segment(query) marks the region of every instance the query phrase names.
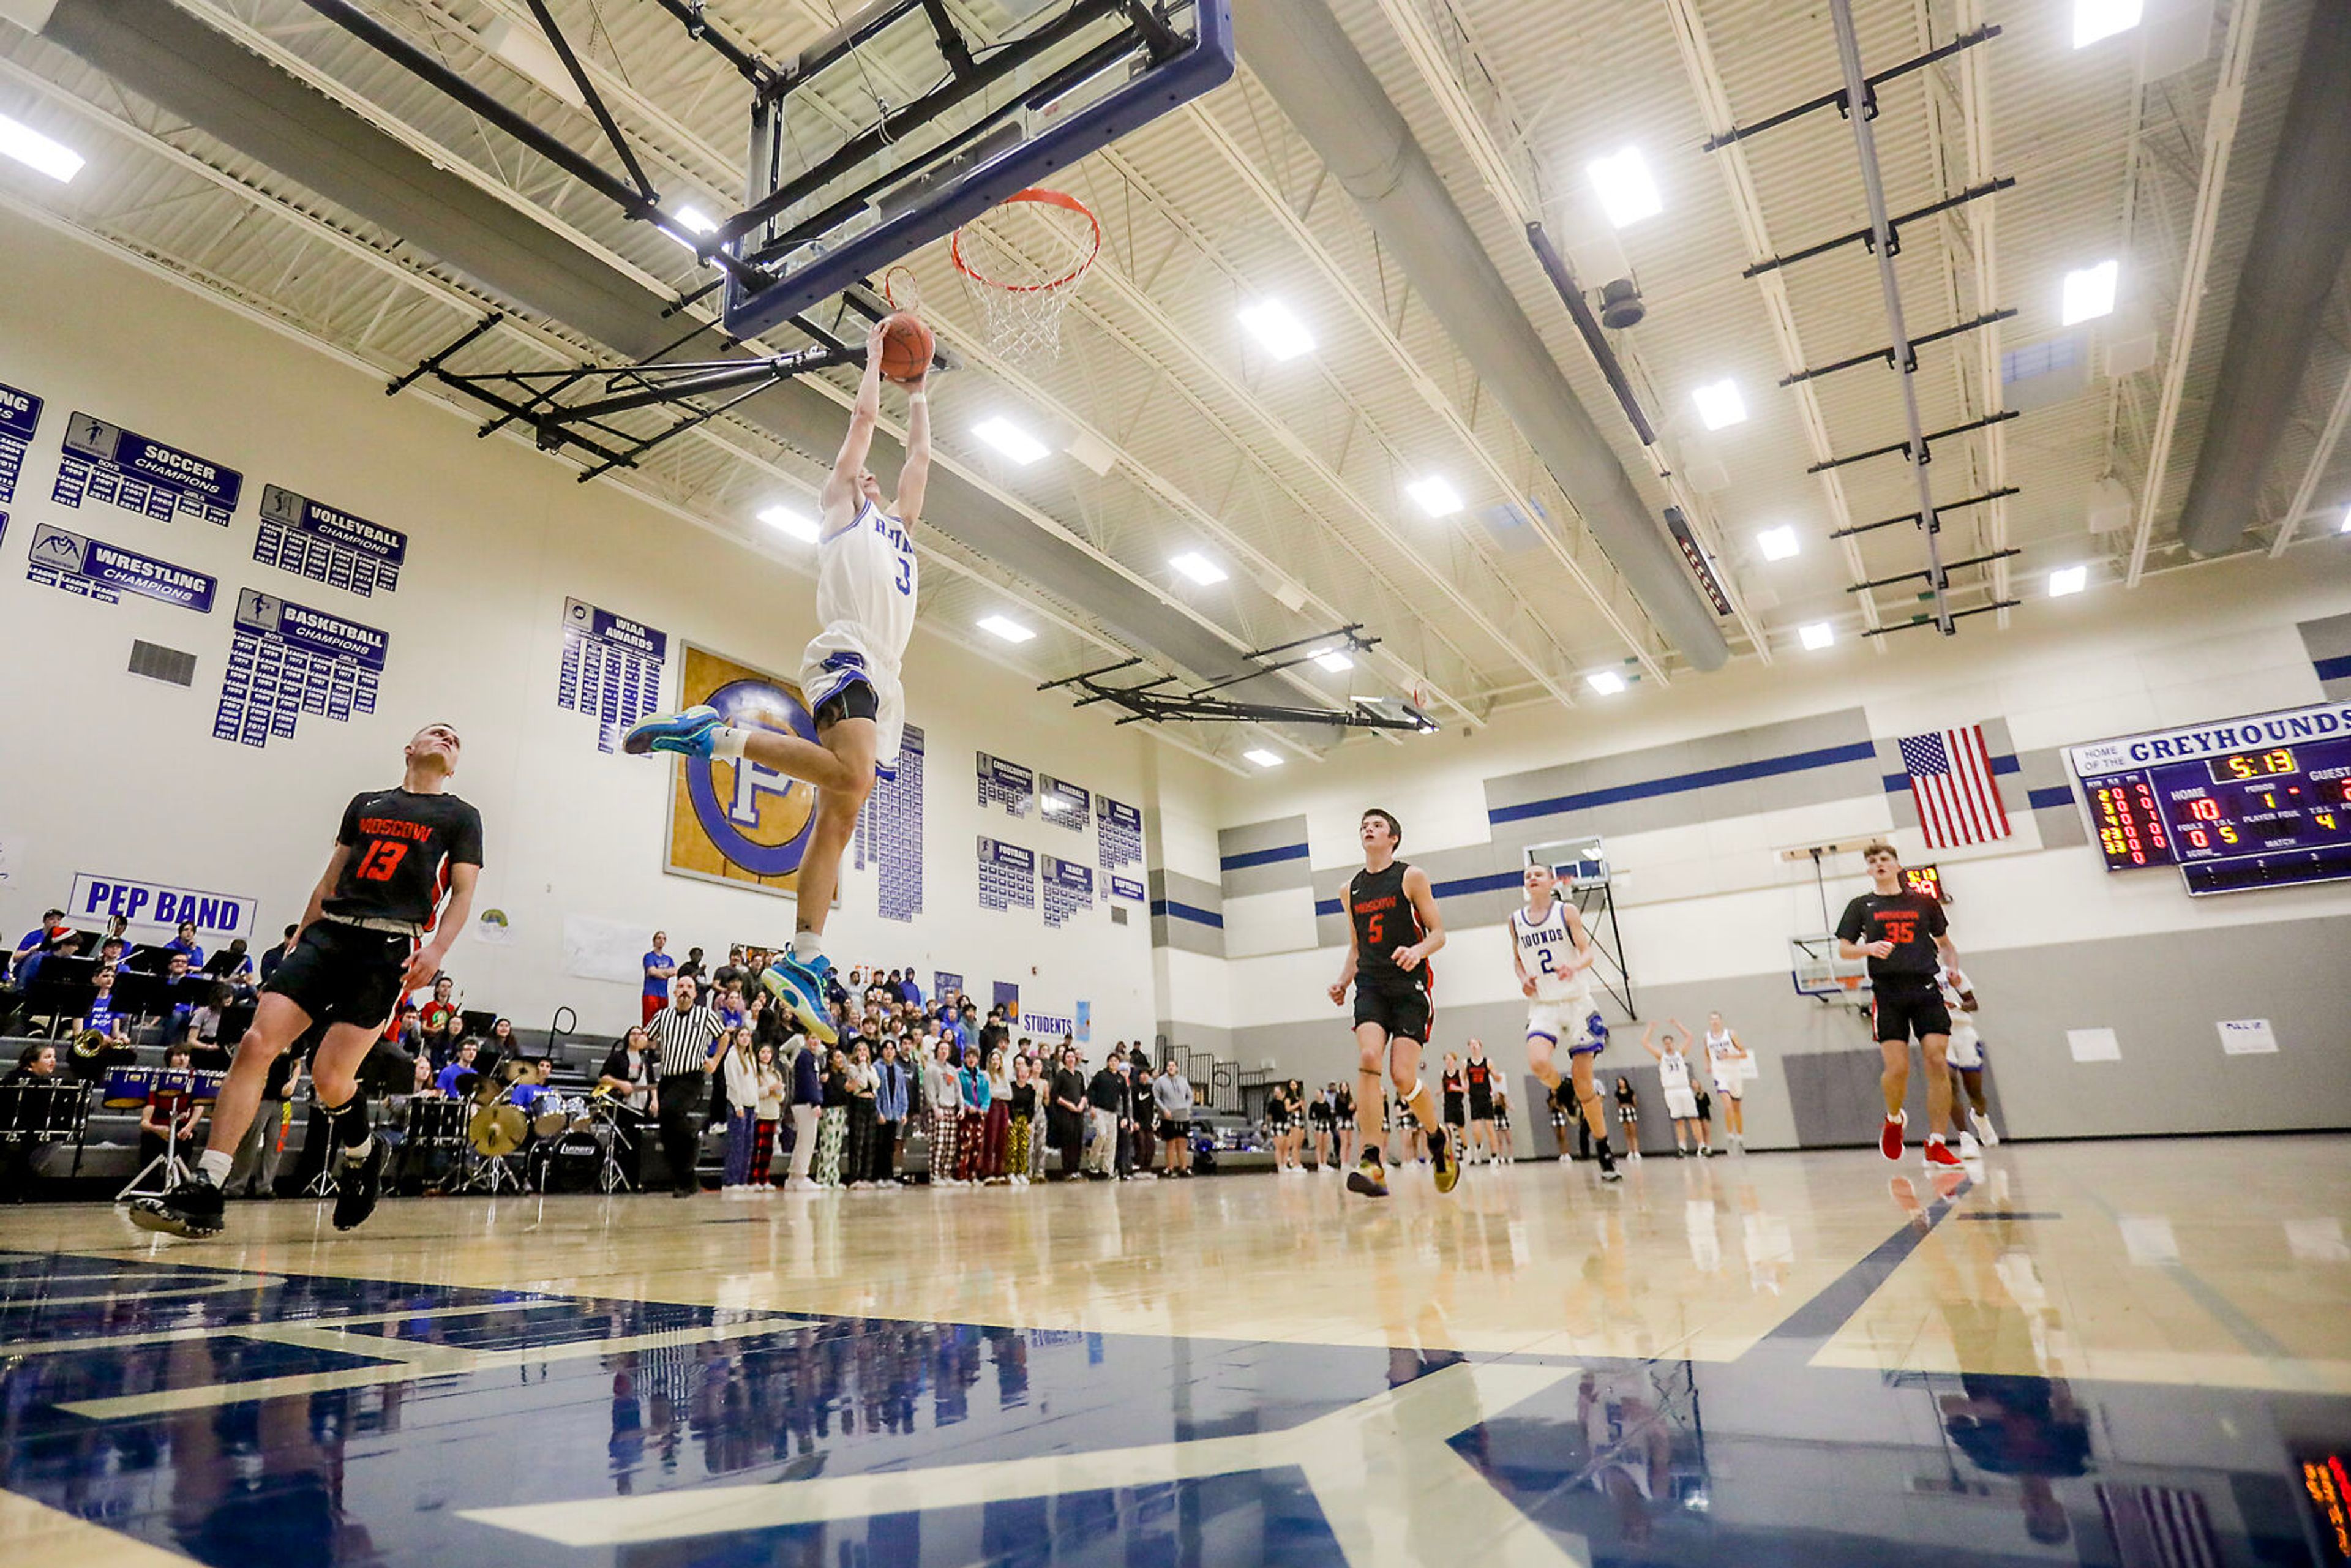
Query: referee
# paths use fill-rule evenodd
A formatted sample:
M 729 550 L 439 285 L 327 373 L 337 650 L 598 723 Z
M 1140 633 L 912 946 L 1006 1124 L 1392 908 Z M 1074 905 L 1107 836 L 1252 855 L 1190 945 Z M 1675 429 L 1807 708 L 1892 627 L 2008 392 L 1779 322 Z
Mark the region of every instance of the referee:
M 724 1030 L 714 1011 L 696 1006 L 697 984 L 693 978 L 681 976 L 674 979 L 672 1006 L 654 1013 L 647 1026 L 655 1042 L 658 1063 L 657 1113 L 663 1149 L 670 1169 L 674 1197 L 690 1197 L 699 1189 L 695 1163 L 698 1134 L 693 1113 L 707 1103 L 709 1075 L 716 1064 L 710 1050 Z

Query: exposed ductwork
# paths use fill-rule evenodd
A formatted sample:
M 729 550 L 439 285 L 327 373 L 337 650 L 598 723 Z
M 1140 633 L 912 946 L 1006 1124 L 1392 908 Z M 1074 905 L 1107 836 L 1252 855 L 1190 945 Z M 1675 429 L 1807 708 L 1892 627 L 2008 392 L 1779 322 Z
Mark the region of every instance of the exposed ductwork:
M 679 336 L 679 322 L 662 315 L 668 300 L 265 61 L 168 0 L 58 0 L 45 17 L 12 0 L 9 12 L 39 23 L 40 36 L 246 155 L 267 164 L 475 280 L 489 293 L 583 333 L 624 357 L 652 359 Z M 1255 666 L 1213 632 L 958 475 L 935 472 L 925 521 L 1063 601 L 1084 606 L 1115 635 L 1213 682 L 1241 676 Z M 789 383 L 739 404 L 734 412 L 816 461 L 829 461 L 843 429 L 844 411 L 812 388 Z M 877 468 L 901 455 L 885 434 L 874 444 Z M 1308 692 L 1279 674 L 1275 682 Z
M 2197 554 L 2208 556 L 2237 549 L 2260 516 L 2260 488 L 2304 382 L 2313 346 L 2320 337 L 2325 303 L 2351 252 L 2351 5 L 2314 5 L 2255 231 L 2241 273 L 2214 401 L 2179 526 L 2181 538 Z
M 1698 669 L 1713 670 L 1727 662 L 1729 649 L 1713 608 L 1702 599 L 1630 476 L 1575 394 L 1405 121 L 1323 0 L 1235 0 L 1235 26 L 1242 58 L 1361 207 L 1376 235 L 1583 518 L 1660 632 Z

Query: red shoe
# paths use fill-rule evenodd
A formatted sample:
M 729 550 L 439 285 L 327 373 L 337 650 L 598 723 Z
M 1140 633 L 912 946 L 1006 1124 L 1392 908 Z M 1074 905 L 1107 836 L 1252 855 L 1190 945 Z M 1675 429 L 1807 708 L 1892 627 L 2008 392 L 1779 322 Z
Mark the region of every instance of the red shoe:
M 1962 1159 L 1939 1137 L 1930 1137 L 1924 1146 L 1924 1161 L 1931 1168 L 1959 1169 L 1963 1165 Z
M 1886 1119 L 1882 1128 L 1879 1146 L 1883 1156 L 1889 1161 L 1898 1161 L 1902 1156 L 1904 1132 L 1907 1123 L 1907 1112 L 1898 1112 Z

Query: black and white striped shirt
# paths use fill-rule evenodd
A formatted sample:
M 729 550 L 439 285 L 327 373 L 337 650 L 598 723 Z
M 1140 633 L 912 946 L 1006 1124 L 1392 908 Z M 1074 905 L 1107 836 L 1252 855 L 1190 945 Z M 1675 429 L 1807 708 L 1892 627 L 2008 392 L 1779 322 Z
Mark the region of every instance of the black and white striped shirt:
M 657 1045 L 661 1074 L 664 1077 L 702 1071 L 711 1046 L 725 1030 L 713 1011 L 695 1006 L 682 1012 L 673 1006 L 657 1011 L 648 1029 Z

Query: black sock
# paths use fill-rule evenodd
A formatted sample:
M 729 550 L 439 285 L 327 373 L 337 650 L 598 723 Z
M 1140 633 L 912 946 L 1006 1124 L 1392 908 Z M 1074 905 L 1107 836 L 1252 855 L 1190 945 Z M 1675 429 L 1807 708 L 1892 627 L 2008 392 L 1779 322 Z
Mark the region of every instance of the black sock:
M 1379 1164 L 1382 1159 L 1382 1147 L 1377 1142 L 1366 1142 L 1359 1156 L 1358 1164 Z
M 364 1090 L 355 1089 L 352 1096 L 340 1106 L 325 1108 L 337 1145 L 348 1154 L 365 1145 L 371 1133 Z

